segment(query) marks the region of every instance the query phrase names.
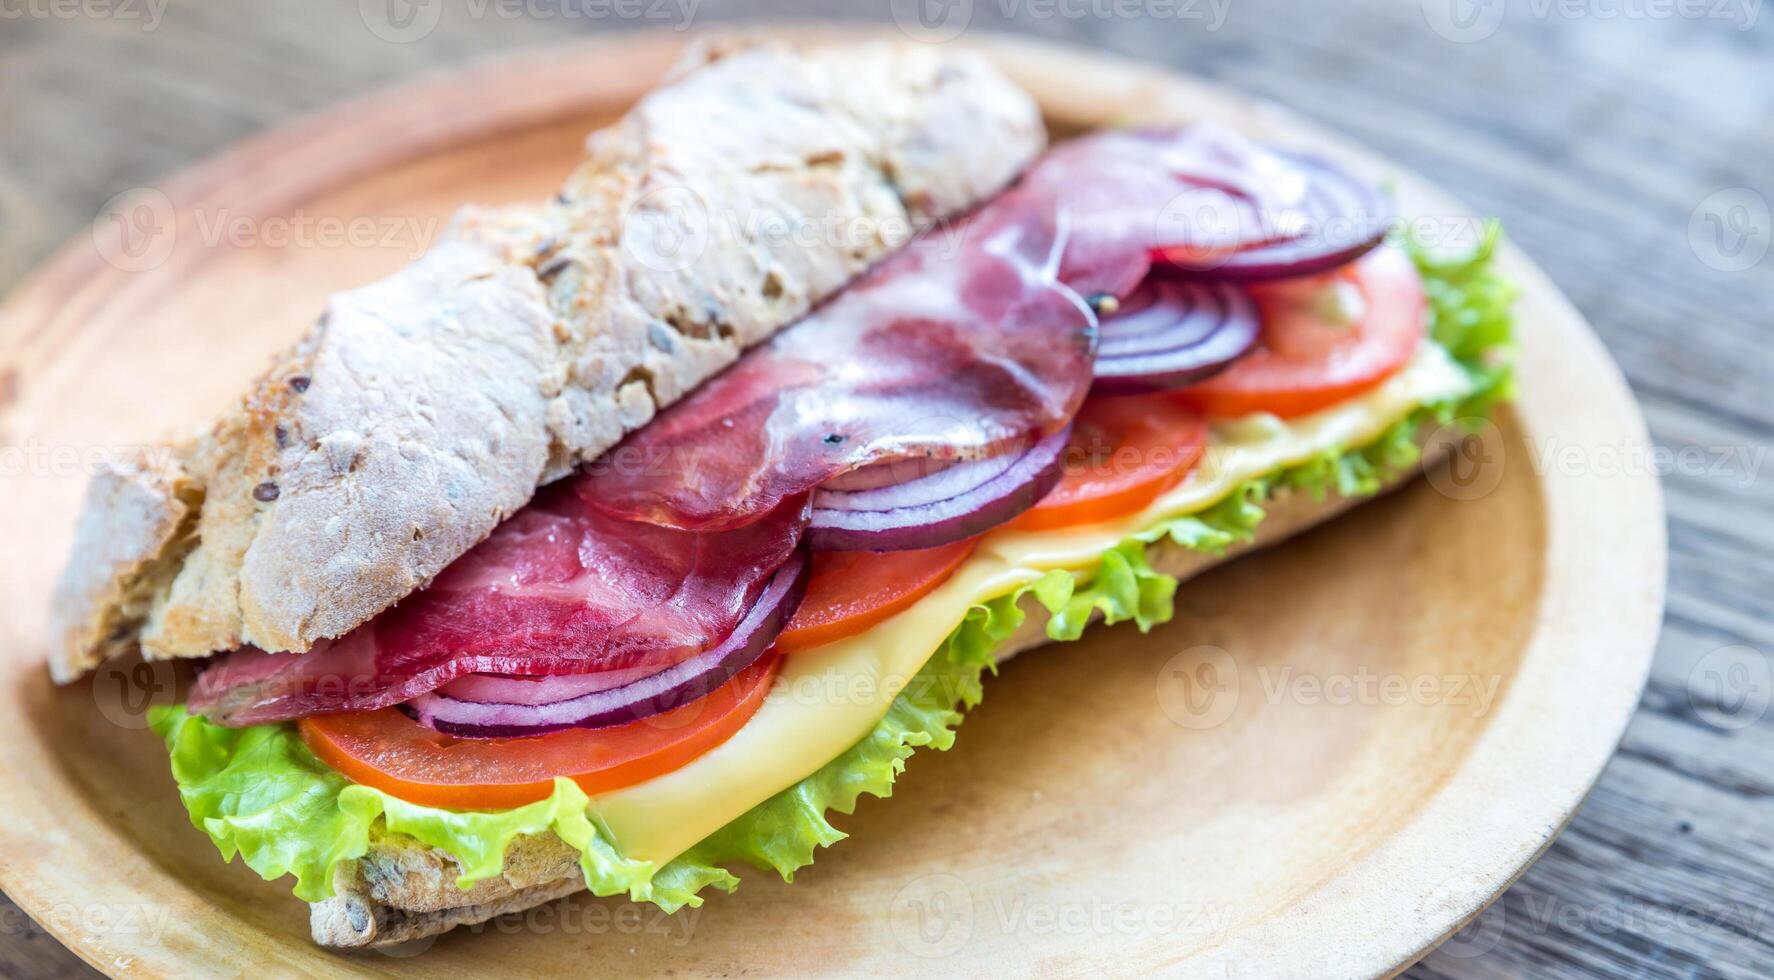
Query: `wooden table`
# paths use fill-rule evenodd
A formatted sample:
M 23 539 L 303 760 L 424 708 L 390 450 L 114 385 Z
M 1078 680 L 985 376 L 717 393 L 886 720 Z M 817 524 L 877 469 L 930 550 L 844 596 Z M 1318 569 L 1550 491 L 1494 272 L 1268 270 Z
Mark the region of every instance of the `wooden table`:
M 1774 432 L 1774 355 L 1769 352 L 1774 276 L 1769 205 L 1774 189 L 1774 29 L 1741 2 L 1663 3 L 1658 0 L 1411 0 L 1317 3 L 1274 0 L 998 0 L 971 4 L 971 27 L 1025 30 L 1156 60 L 1270 97 L 1354 135 L 1496 215 L 1588 315 L 1628 374 L 1667 458 L 1622 461 L 1664 472 L 1672 562 L 1667 621 L 1647 695 L 1618 755 L 1576 821 L 1496 907 L 1409 972 L 1410 977 L 1767 976 L 1774 972 L 1774 713 L 1768 712 L 1774 627 L 1774 481 L 1760 472 Z M 653 7 L 660 19 L 563 17 L 609 4 L 530 2 L 530 16 L 505 17 L 510 6 L 445 2 L 442 18 L 422 38 L 397 44 L 365 27 L 379 0 L 237 0 L 207 3 L 101 0 L 73 7 L 0 2 L 0 289 L 8 286 L 96 213 L 105 200 L 288 117 L 416 72 L 560 35 L 644 26 L 714 25 L 740 17 L 797 16 L 814 3 L 668 0 Z M 0 974 L 18 977 L 86 976 L 92 973 L 13 906 L 0 900 Z M 878 18 L 887 4 L 819 4 Z M 1551 451 L 1537 465 L 1562 465 Z

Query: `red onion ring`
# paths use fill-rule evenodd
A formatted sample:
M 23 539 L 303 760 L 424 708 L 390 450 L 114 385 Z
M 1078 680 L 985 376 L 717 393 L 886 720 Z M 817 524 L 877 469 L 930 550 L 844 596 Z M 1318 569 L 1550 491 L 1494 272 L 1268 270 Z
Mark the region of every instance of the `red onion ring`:
M 623 686 L 657 672 L 659 668 L 650 666 L 572 675 L 526 676 L 478 673 L 463 676 L 435 689 L 441 694 L 459 701 L 487 703 L 544 704 Z
M 467 738 L 501 738 L 537 735 L 569 728 L 597 728 L 615 726 L 668 711 L 707 695 L 753 663 L 768 649 L 803 597 L 811 562 L 798 550 L 775 574 L 727 641 L 676 665 L 622 685 L 578 694 L 593 675 L 539 677 L 518 682 L 537 686 L 535 692 L 522 700 L 502 701 L 463 700 L 447 692 L 449 686 L 417 696 L 400 707 L 421 724 L 443 734 Z M 481 692 L 504 690 L 497 685 L 482 685 Z M 554 691 L 566 696 L 544 700 Z
M 1207 278 L 1246 281 L 1286 278 L 1314 274 L 1345 265 L 1376 247 L 1388 233 L 1395 216 L 1393 201 L 1380 188 L 1337 164 L 1312 156 L 1275 151 L 1276 155 L 1294 164 L 1309 180 L 1298 209 L 1303 221 L 1302 231 L 1279 240 L 1260 241 L 1265 236 L 1253 235 L 1253 245 L 1230 253 L 1196 254 L 1176 249 L 1160 252 L 1158 258 L 1174 269 Z
M 1101 321 L 1092 393 L 1108 395 L 1142 393 L 1188 386 L 1220 372 L 1256 344 L 1261 322 L 1253 299 L 1236 284 L 1149 276 L 1112 314 Z
M 1070 426 L 1019 452 L 957 463 L 894 485 L 851 491 L 823 487 L 814 493 L 812 516 L 805 538 L 813 550 L 861 550 L 890 551 L 928 548 L 971 537 L 1011 520 L 1038 502 L 1060 479 Z
M 894 486 L 937 473 L 958 464 L 959 460 L 953 460 L 919 457 L 891 460 L 867 465 L 832 478 L 821 485 L 822 489 L 850 493 Z

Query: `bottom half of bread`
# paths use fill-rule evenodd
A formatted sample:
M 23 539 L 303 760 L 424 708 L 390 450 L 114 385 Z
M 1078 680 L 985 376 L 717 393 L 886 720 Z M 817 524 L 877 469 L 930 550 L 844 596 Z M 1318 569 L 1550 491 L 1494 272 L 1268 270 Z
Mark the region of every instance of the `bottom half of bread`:
M 404 836 L 391 834 L 373 838 L 366 856 L 338 867 L 334 897 L 311 905 L 311 932 L 316 943 L 337 947 L 371 947 L 403 943 L 550 902 L 585 888 L 576 850 L 551 834 L 518 837 L 508 849 L 502 874 L 462 890 L 455 884 L 460 869 L 454 857 Z M 1332 517 L 1367 499 L 1282 493 L 1264 503 L 1266 514 L 1253 539 L 1216 556 L 1192 551 L 1166 540 L 1151 547 L 1147 557 L 1154 569 L 1184 579 L 1238 555 L 1280 541 Z M 1025 622 L 996 652 L 1000 661 L 1047 642 L 1047 612 L 1030 597 L 1024 596 Z M 1393 480 L 1386 489 L 1393 489 L 1419 470 L 1415 468 Z M 1432 448 L 1425 451 L 1425 467 L 1439 454 Z

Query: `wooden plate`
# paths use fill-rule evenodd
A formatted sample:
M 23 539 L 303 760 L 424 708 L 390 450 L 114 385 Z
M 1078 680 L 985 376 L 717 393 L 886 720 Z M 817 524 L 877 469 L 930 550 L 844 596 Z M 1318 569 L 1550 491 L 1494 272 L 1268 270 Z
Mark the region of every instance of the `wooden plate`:
M 1637 702 L 1659 622 L 1666 557 L 1657 484 L 1613 465 L 1649 443 L 1622 378 L 1576 312 L 1522 255 L 1503 256 L 1521 296 L 1521 398 L 1483 442 L 1489 462 L 1418 483 L 1278 550 L 1232 564 L 1184 589 L 1176 622 L 1147 636 L 1119 627 L 1025 656 L 1004 671 L 950 753 L 921 753 L 891 801 L 869 801 L 843 825 L 854 834 L 789 886 L 753 874 L 740 893 L 674 917 L 582 897 L 503 924 L 447 935 L 419 957 L 329 954 L 308 944 L 305 906 L 239 865 L 224 865 L 186 818 L 141 707 L 159 694 L 146 667 L 55 690 L 44 672 L 43 607 L 68 542 L 85 452 L 140 441 L 221 410 L 269 355 L 304 329 L 330 290 L 365 282 L 409 261 L 458 202 L 540 198 L 567 172 L 583 133 L 622 110 L 669 65 L 680 37 L 625 35 L 424 81 L 276 130 L 119 205 L 136 234 L 79 236 L 9 299 L 0 341 L 5 599 L 0 702 L 13 722 L 0 761 L 0 888 L 100 970 L 146 976 L 239 971 L 247 960 L 320 975 L 679 973 L 1133 973 L 1159 969 L 1197 976 L 1384 975 L 1402 967 L 1474 916 L 1550 844 L 1602 769 Z M 1039 98 L 1060 130 L 1122 121 L 1215 118 L 1289 143 L 1327 148 L 1395 180 L 1406 209 L 1457 233 L 1467 212 L 1415 178 L 1280 113 L 1201 82 L 1098 56 L 1024 42 L 978 41 Z

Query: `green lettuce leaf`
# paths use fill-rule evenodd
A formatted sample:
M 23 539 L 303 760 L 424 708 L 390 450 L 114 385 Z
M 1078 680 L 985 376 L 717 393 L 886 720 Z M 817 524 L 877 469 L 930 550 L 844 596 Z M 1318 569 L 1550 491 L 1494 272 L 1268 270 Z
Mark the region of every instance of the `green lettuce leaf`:
M 314 902 L 331 895 L 335 866 L 365 853 L 375 832 L 403 834 L 453 854 L 462 865 L 461 888 L 500 873 L 508 844 L 519 835 L 552 832 L 581 852 L 581 867 L 589 887 L 598 895 L 643 891 L 654 870 L 651 863 L 623 858 L 587 818 L 589 799 L 574 781 L 557 777 L 551 797 L 519 808 L 492 812 L 461 812 L 413 804 L 347 780 L 312 755 L 290 724 L 232 729 L 216 725 L 177 706 L 150 709 L 150 726 L 166 740 L 180 794 L 194 825 L 212 838 L 225 861 L 237 855 L 266 880 L 293 874 L 297 897 Z
M 1503 236 L 1499 222 L 1488 221 L 1478 246 L 1465 255 L 1438 255 L 1417 239 L 1407 238 L 1402 242 L 1421 272 L 1430 306 L 1429 335 L 1465 368 L 1474 381 L 1474 393 L 1457 408 L 1456 417 L 1480 417 L 1497 403 L 1513 398 L 1513 305 L 1520 289 L 1497 270 L 1493 262 Z
M 740 881 L 728 866 L 743 864 L 774 871 L 787 880 L 814 860 L 815 851 L 845 838 L 827 815 L 853 813 L 862 795 L 885 797 L 917 748 L 949 749 L 964 711 L 980 703 L 983 672 L 995 669 L 993 651 L 1024 622 L 1026 596 L 1049 614 L 1045 633 L 1055 641 L 1076 640 L 1098 612 L 1106 623 L 1133 622 L 1142 632 L 1171 618 L 1177 581 L 1151 568 L 1146 549 L 1165 539 L 1192 550 L 1216 554 L 1253 536 L 1268 497 L 1282 491 L 1349 496 L 1370 495 L 1418 459 L 1417 437 L 1424 426 L 1478 417 L 1510 393 L 1510 307 L 1516 291 L 1491 266 L 1500 233 L 1492 224 L 1478 250 L 1448 259 L 1406 242 L 1429 287 L 1431 336 L 1463 366 L 1474 384 L 1464 398 L 1423 405 L 1366 445 L 1331 451 L 1275 474 L 1247 482 L 1207 510 L 1162 522 L 1105 551 L 1093 569 L 1051 572 L 1015 592 L 975 606 L 901 693 L 872 732 L 820 769 L 740 816 L 661 868 L 622 856 L 587 815 L 588 799 L 574 782 L 558 778 L 550 798 L 514 810 L 463 813 L 411 804 L 348 781 L 312 756 L 291 725 L 225 729 L 176 707 L 155 709 L 149 720 L 168 745 L 175 779 L 194 825 L 211 836 L 225 860 L 236 856 L 266 879 L 294 875 L 296 895 L 311 902 L 331 894 L 336 865 L 364 854 L 377 833 L 406 834 L 458 858 L 461 888 L 499 874 L 507 846 L 518 835 L 552 832 L 580 851 L 587 885 L 595 895 L 626 893 L 636 901 L 653 901 L 668 911 L 701 904 L 703 888 L 732 891 Z
M 332 893 L 332 870 L 338 862 L 364 854 L 368 846 L 370 828 L 341 807 L 341 794 L 353 784 L 315 758 L 288 725 L 228 729 L 187 714 L 183 707 L 157 706 L 149 711 L 150 725 L 167 741 L 173 774 L 193 825 L 210 835 L 225 861 L 239 853 L 246 864 L 269 881 L 288 873 L 296 877 L 295 894 L 311 902 Z

